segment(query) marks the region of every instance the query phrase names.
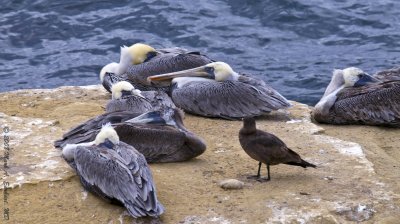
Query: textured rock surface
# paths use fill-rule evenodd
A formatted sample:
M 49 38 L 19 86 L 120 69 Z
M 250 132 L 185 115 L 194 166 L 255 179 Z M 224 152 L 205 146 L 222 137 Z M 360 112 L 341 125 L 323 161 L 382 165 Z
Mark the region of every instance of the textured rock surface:
M 187 127 L 205 139 L 208 147 L 205 153 L 199 157 L 188 162 L 165 164 L 151 164 L 159 199 L 167 209 L 159 221 L 167 223 L 341 223 L 357 221 L 364 221 L 372 223 L 396 223 L 400 218 L 400 130 L 365 126 L 344 126 L 316 125 L 310 122 L 308 106 L 296 103 L 288 112 L 277 112 L 261 118 L 257 122 L 258 128 L 271 132 L 278 136 L 305 159 L 317 165 L 318 169 L 304 169 L 297 167 L 282 165 L 271 167 L 272 181 L 264 183 L 246 179 L 247 175 L 253 175 L 257 172 L 258 163 L 247 156 L 238 143 L 238 131 L 241 126 L 241 122 L 205 118 L 187 115 L 185 121 Z M 123 208 L 108 204 L 83 190 L 76 175 L 60 157 L 61 152 L 52 147 L 52 143 L 70 128 L 102 112 L 109 96 L 99 85 L 89 87 L 64 87 L 52 90 L 24 90 L 0 94 L 0 122 L 2 134 L 0 142 L 0 156 L 9 153 L 8 168 L 3 171 L 3 180 L 9 183 L 9 188 L 1 192 L 2 197 L 6 196 L 5 208 L 9 208 L 9 223 L 131 223 L 132 219 L 126 215 Z M 218 186 L 219 181 L 224 179 L 236 179 L 245 183 L 243 190 L 227 191 Z M 10 151 L 6 149 L 4 136 L 9 136 Z M 5 127 L 11 130 L 7 133 L 3 132 Z M 262 174 L 266 174 L 265 165 Z M 148 223 L 152 220 L 140 220 Z

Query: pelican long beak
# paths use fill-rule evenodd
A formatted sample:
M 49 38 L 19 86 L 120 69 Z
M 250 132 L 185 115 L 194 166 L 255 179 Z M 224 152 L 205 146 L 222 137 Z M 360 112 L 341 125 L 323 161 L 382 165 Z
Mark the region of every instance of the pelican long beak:
M 155 81 L 159 81 L 168 80 L 179 77 L 204 77 L 212 79 L 216 78 L 215 77 L 213 71 L 214 70 L 211 70 L 209 66 L 205 65 L 206 66 L 203 66 L 191 69 L 175 72 L 158 75 L 150 76 L 146 79 L 150 82 Z
M 364 86 L 371 83 L 378 83 L 379 81 L 378 79 L 374 78 L 374 77 L 367 74 L 364 74 L 361 79 L 358 80 L 354 85 L 354 87 Z
M 164 119 L 161 117 L 161 113 L 158 111 L 151 111 L 153 112 L 148 112 L 140 115 L 132 119 L 125 121 L 126 122 L 138 124 L 161 124 L 159 123 L 164 124 L 166 123 Z

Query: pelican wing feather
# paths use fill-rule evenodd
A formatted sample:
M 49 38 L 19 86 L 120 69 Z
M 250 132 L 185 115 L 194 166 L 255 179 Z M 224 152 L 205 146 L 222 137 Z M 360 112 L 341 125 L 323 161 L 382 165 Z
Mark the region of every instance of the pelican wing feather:
M 114 147 L 116 151 L 96 146 L 86 147 L 79 146 L 75 152 L 75 162 L 77 170 L 83 180 L 88 184 L 94 186 L 109 198 L 113 198 L 123 203 L 133 217 L 150 216 L 159 216 L 163 211 L 163 206 L 157 201 L 156 192 L 153 182 L 151 172 L 146 162 L 145 158 L 132 147 L 120 141 L 120 144 Z

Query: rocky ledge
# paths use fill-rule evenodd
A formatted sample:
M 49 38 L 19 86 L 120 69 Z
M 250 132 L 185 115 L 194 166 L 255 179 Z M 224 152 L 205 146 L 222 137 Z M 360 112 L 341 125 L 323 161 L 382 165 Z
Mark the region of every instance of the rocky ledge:
M 273 113 L 258 120 L 257 126 L 278 136 L 305 159 L 317 165 L 317 169 L 305 169 L 284 165 L 272 166 L 271 171 L 272 182 L 262 183 L 245 178 L 256 173 L 258 164 L 241 149 L 238 139 L 238 131 L 242 125 L 240 121 L 230 121 L 186 115 L 185 126 L 206 140 L 208 148 L 204 154 L 188 162 L 150 165 L 158 191 L 159 200 L 165 205 L 166 211 L 159 220 L 139 220 L 143 222 L 184 223 L 340 223 L 364 221 L 368 223 L 397 223 L 400 218 L 400 130 L 380 127 L 316 125 L 310 122 L 310 108 L 306 105 L 293 102 L 295 106 L 288 111 Z M 61 137 L 63 133 L 79 123 L 103 112 L 105 104 L 110 97 L 101 86 L 63 87 L 55 89 L 23 90 L 0 94 L 0 123 L 1 127 L 0 154 L 3 158 L 2 192 L 4 208 L 3 212 L 9 223 L 128 223 L 134 222 L 121 207 L 108 204 L 83 190 L 76 175 L 60 156 L 61 152 L 53 147 L 53 141 Z M 220 187 L 220 182 L 226 179 L 235 179 L 244 183 L 236 190 L 227 190 Z

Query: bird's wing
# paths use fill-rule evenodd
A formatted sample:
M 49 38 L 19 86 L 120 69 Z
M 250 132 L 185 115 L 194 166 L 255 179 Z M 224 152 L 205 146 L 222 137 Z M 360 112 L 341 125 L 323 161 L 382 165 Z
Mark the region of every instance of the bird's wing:
M 219 117 L 231 119 L 236 119 L 248 116 L 258 116 L 274 110 L 286 107 L 290 105 L 282 96 L 273 89 L 263 85 L 253 85 L 249 83 L 238 81 L 225 81 L 221 82 L 211 81 L 194 81 L 186 84 L 179 88 L 175 88 L 172 92 L 172 98 L 177 107 L 181 108 L 188 112 L 209 117 Z
M 131 149 L 133 147 L 123 144 L 122 146 L 118 146 L 115 151 L 108 149 L 99 149 L 98 146 L 86 147 L 77 147 L 74 155 L 78 173 L 87 183 L 97 187 L 104 194 L 110 198 L 114 198 L 123 203 L 133 217 L 139 217 L 148 215 L 153 216 L 159 215 L 160 209 L 162 212 L 162 207 L 158 204 L 155 189 L 153 185 L 152 177 L 151 173 L 143 156 Z
M 122 124 L 116 124 L 115 129 L 120 137 L 120 140 L 130 145 L 134 146 L 137 150 L 143 154 L 148 162 L 162 162 L 172 157 L 180 150 L 182 150 L 182 148 L 185 143 L 186 138 L 184 133 L 171 126 L 165 125 L 148 124 L 144 125 L 138 124 L 130 124 L 126 122 Z
M 147 77 L 154 75 L 162 74 L 179 71 L 185 70 L 198 67 L 213 62 L 206 57 L 202 55 L 187 53 L 189 54 L 179 54 L 169 53 L 159 55 L 146 62 L 137 65 L 133 65 L 128 68 L 127 74 L 128 80 L 135 85 L 137 83 L 143 85 L 152 85 L 147 81 Z M 169 85 L 169 82 L 161 83 L 164 85 Z
M 165 107 L 176 108 L 176 107 L 171 98 L 163 91 L 143 91 L 142 94 L 145 98 L 149 100 L 154 110 L 158 110 Z
M 54 143 L 55 147 L 60 148 L 58 147 L 63 147 L 67 144 L 75 144 L 88 141 L 92 141 L 95 137 L 98 132 L 104 124 L 109 123 L 116 123 L 125 121 L 133 118 L 141 114 L 133 112 L 126 111 L 117 111 L 115 112 L 107 113 L 100 115 L 85 122 L 77 126 L 64 134 L 62 139 L 58 140 Z
M 204 54 L 198 51 L 191 51 L 187 49 L 178 47 L 172 47 L 174 48 L 170 48 L 158 49 L 157 51 L 164 54 L 182 55 L 188 54 L 197 55 L 204 57 L 210 60 L 210 63 L 214 61 Z
M 400 81 L 391 81 L 355 88 L 345 88 L 337 94 L 337 100 L 331 109 L 331 113 L 336 114 L 334 115 L 352 123 L 378 124 L 395 126 L 400 127 Z
M 400 67 L 396 67 L 398 68 L 394 68 L 386 70 L 381 71 L 374 74 L 374 77 L 380 80 L 381 81 L 391 81 L 400 80 Z
M 191 51 L 188 50 L 184 48 L 177 47 L 173 47 L 171 48 L 167 48 L 157 49 L 157 52 L 159 52 L 163 54 L 171 54 L 169 53 L 176 54 L 183 54 L 191 52 Z
M 114 100 L 110 100 L 107 105 L 106 107 L 106 111 L 108 112 L 123 111 L 130 111 L 136 113 L 143 113 L 148 112 L 153 110 L 153 108 L 150 101 L 141 97 L 132 95 L 120 99 Z
M 276 136 L 270 133 L 259 130 L 257 130 L 257 132 L 255 136 L 251 139 L 251 143 L 252 147 L 250 146 L 248 147 L 252 148 L 256 148 L 263 149 L 269 152 L 268 154 L 269 158 L 273 161 L 279 161 L 280 163 L 291 162 L 300 162 L 301 160 L 300 156 L 295 152 L 287 147 L 285 143 L 280 139 Z

